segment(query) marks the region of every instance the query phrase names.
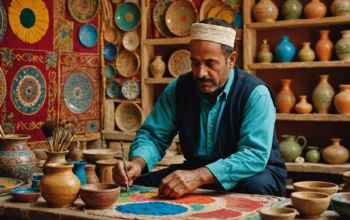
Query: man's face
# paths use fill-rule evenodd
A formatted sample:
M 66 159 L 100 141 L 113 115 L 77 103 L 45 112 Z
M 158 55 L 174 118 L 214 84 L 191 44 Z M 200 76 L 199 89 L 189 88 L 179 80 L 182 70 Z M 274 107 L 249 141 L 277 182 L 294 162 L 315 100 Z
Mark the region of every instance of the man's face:
M 223 87 L 229 78 L 230 70 L 234 65 L 236 57 L 236 52 L 232 55 L 226 60 L 223 52 L 221 44 L 209 41 L 197 40 L 192 40 L 190 45 L 191 59 L 191 65 L 193 74 L 196 81 L 199 87 L 202 92 L 211 94 Z

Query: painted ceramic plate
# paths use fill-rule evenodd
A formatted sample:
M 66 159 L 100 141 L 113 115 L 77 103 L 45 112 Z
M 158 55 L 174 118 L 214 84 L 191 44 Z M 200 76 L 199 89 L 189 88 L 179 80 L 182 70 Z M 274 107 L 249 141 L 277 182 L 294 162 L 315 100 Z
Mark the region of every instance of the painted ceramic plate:
M 129 100 L 134 100 L 139 97 L 140 93 L 140 84 L 134 80 L 128 80 L 123 83 L 121 91 L 124 97 Z
M 140 68 L 140 59 L 138 54 L 137 53 L 125 50 L 118 54 L 116 61 L 116 68 L 119 74 L 124 77 L 129 77 L 133 76 L 137 74 Z
M 11 87 L 11 99 L 13 103 L 17 110 L 23 114 L 28 115 L 32 115 L 38 112 L 42 107 L 45 101 L 46 97 L 46 84 L 45 79 L 39 69 L 33 66 L 24 66 L 18 71 L 13 79 Z
M 140 24 L 141 18 L 141 11 L 139 7 L 135 4 L 131 2 L 124 2 L 117 10 L 115 16 L 115 21 L 117 26 L 122 30 L 126 31 L 130 31 L 134 29 Z
M 226 9 L 227 10 L 223 10 L 218 13 L 216 17 L 221 19 L 224 20 L 230 24 L 232 24 L 234 19 L 234 15 L 233 11 Z
M 108 97 L 111 98 L 119 98 L 121 91 L 121 87 L 118 83 L 114 81 L 110 81 L 107 85 L 106 88 L 106 92 Z
M 116 124 L 121 131 L 128 132 L 133 132 L 137 130 L 141 125 L 143 121 L 143 114 L 142 110 L 137 104 L 133 103 L 128 103 L 124 102 L 124 103 L 119 104 L 115 112 L 115 118 Z
M 0 106 L 2 105 L 4 100 L 6 96 L 7 89 L 6 84 L 6 79 L 3 71 L 1 67 L 0 68 Z
M 6 32 L 7 26 L 7 16 L 6 11 L 2 2 L 1 0 L 0 5 L 0 43 L 1 43 Z
M 219 0 L 204 0 L 202 3 L 199 14 L 199 20 L 201 20 L 205 19 L 210 9 L 212 9 L 212 8 L 217 6 L 221 6 L 224 4 Z
M 81 23 L 86 23 L 92 20 L 96 15 L 98 11 L 99 5 L 99 0 L 67 0 L 67 4 L 68 10 L 73 19 Z
M 139 47 L 140 43 L 140 38 L 139 34 L 136 31 L 133 31 L 125 33 L 122 40 L 122 44 L 126 50 L 133 51 L 137 49 Z
M 176 77 L 184 73 L 192 71 L 191 70 L 191 64 L 190 57 L 190 53 L 189 51 L 184 49 L 181 49 L 174 52 L 169 59 L 168 63 L 168 67 L 169 71 L 172 76 Z
M 113 78 L 114 76 L 115 78 L 116 72 L 114 66 L 111 64 L 107 64 L 106 66 L 105 64 L 104 71 L 104 76 L 109 79 Z
M 98 128 L 99 128 L 98 123 L 94 121 L 91 121 L 87 123 L 86 126 L 86 130 L 88 133 L 92 133 L 97 132 Z
M 82 44 L 86 47 L 91 47 L 95 45 L 98 39 L 98 32 L 95 26 L 91 24 L 86 24 L 82 26 L 79 31 L 79 39 Z
M 111 43 L 108 43 L 104 45 L 104 51 L 103 49 L 104 58 L 109 61 L 111 61 L 116 58 L 117 53 L 117 49 L 115 45 Z
M 209 18 L 217 17 L 217 16 L 222 9 L 223 11 L 223 6 L 221 5 L 217 5 L 219 6 L 216 6 L 209 10 L 209 11 L 206 17 Z
M 77 114 L 85 112 L 91 105 L 93 100 L 94 94 L 93 87 L 92 83 L 90 79 L 85 73 L 79 72 L 75 72 L 70 74 L 65 83 L 63 94 L 64 92 L 64 97 L 65 103 L 69 110 L 72 112 Z
M 153 21 L 154 25 L 159 32 L 161 34 L 165 37 L 170 37 L 173 35 L 167 27 L 165 21 L 165 15 L 166 11 L 173 1 L 174 0 L 161 0 L 154 6 L 153 13 Z
M 185 0 L 180 0 L 172 3 L 168 9 L 166 13 L 165 19 L 166 23 L 167 26 L 170 31 L 177 36 L 189 36 L 190 34 L 191 26 L 192 24 L 197 22 L 198 20 L 198 16 L 197 11 L 193 3 L 189 1 Z
M 22 185 L 23 183 L 23 181 L 18 179 L 5 177 L 0 177 L 0 185 L 4 187 L 5 188 L 0 188 L 0 196 L 9 194 L 11 190 L 12 190 Z

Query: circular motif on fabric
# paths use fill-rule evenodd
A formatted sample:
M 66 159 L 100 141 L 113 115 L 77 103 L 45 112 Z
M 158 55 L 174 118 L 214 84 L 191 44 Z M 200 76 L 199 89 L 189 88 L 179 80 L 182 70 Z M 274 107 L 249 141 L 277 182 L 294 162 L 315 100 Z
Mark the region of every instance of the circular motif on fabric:
M 0 42 L 2 42 L 4 36 L 7 28 L 7 16 L 6 11 L 2 2 L 1 0 L 0 3 Z
M 0 107 L 3 103 L 4 99 L 5 99 L 7 90 L 6 85 L 6 81 L 5 76 L 3 72 L 2 68 L 0 68 Z
M 68 0 L 67 3 L 69 12 L 73 19 L 81 23 L 86 23 L 92 20 L 96 15 L 98 11 L 99 4 L 98 0 Z
M 93 133 L 97 131 L 99 126 L 98 126 L 97 122 L 91 121 L 86 124 L 86 129 L 88 133 Z
M 40 70 L 33 66 L 25 66 L 20 69 L 16 74 L 12 82 L 11 89 L 11 99 L 16 109 L 22 113 L 26 115 L 32 115 L 39 111 L 43 105 L 46 98 L 46 83 L 44 78 Z
M 67 79 L 64 86 L 64 97 L 65 103 L 68 108 L 71 112 L 76 113 L 76 114 L 84 112 L 90 107 L 93 100 L 94 95 L 93 88 L 91 81 L 87 75 L 83 73 L 79 72 L 77 72 L 70 74 L 70 75 Z
M 177 215 L 188 211 L 188 208 L 187 208 L 183 206 L 164 202 L 148 202 L 144 203 L 139 203 L 122 205 L 118 205 L 116 208 L 117 211 L 128 214 L 145 215 L 158 216 L 173 215 Z

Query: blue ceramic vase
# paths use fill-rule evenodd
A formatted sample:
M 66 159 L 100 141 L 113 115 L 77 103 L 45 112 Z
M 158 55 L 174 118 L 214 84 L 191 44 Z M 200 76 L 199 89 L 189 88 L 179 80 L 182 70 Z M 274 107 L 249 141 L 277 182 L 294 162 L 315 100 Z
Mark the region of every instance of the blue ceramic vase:
M 283 36 L 282 35 L 282 39 L 280 43 L 276 46 L 275 51 L 276 57 L 278 61 L 283 62 L 291 62 L 296 52 L 296 48 L 295 47 L 289 40 L 289 36 L 285 36 L 287 35 Z
M 85 185 L 87 183 L 86 176 L 85 168 L 87 163 L 86 161 L 72 161 L 73 166 L 74 165 L 73 169 L 73 173 L 79 178 L 81 185 Z

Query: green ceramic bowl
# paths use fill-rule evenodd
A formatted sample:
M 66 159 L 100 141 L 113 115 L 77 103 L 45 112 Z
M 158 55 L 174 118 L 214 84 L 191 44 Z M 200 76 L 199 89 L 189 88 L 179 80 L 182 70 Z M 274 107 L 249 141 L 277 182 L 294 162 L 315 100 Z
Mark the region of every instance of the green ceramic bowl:
M 130 31 L 134 29 L 140 24 L 141 12 L 139 6 L 138 7 L 135 3 L 129 2 L 124 2 L 117 10 L 115 16 L 115 20 L 116 24 L 121 30 L 126 31 Z

